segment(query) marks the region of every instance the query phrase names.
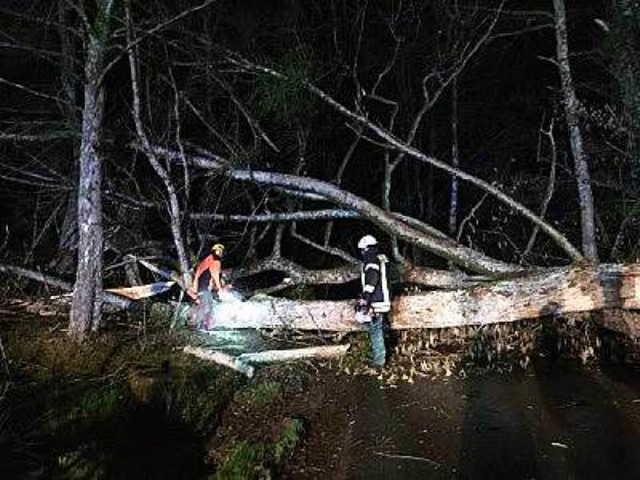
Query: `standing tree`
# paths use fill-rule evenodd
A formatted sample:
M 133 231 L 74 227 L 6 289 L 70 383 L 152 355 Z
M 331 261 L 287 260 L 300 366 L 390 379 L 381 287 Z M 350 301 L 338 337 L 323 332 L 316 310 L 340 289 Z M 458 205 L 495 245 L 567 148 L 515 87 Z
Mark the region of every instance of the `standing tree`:
M 84 104 L 82 112 L 82 132 L 79 163 L 78 198 L 78 259 L 74 292 L 70 316 L 70 325 L 69 332 L 72 337 L 82 339 L 91 331 L 95 331 L 99 328 L 101 320 L 102 300 L 103 236 L 102 213 L 102 161 L 99 149 L 104 111 L 104 85 L 103 68 L 113 4 L 113 0 L 100 0 L 92 21 L 81 3 L 77 7 L 82 20 L 85 49 L 84 74 Z
M 595 263 L 598 259 L 595 219 L 595 213 L 588 159 L 584 147 L 583 137 L 579 122 L 579 105 L 574 86 L 569 60 L 569 53 L 566 12 L 564 0 L 553 0 L 556 39 L 557 63 L 561 81 L 561 89 L 567 126 L 569 131 L 571 150 L 573 155 L 580 206 L 581 218 L 582 244 L 583 253 L 586 259 Z

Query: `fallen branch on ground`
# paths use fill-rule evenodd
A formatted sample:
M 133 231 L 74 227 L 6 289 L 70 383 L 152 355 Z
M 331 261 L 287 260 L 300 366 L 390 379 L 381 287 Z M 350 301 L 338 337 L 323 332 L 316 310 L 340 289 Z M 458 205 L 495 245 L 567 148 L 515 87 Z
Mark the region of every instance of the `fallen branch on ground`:
M 345 345 L 323 346 L 293 349 L 281 350 L 274 350 L 259 352 L 241 354 L 236 358 L 242 362 L 251 363 L 265 363 L 278 362 L 308 358 L 337 358 L 343 356 L 348 351 L 350 344 Z
M 104 289 L 107 292 L 122 296 L 134 300 L 138 300 L 151 297 L 165 292 L 171 288 L 175 283 L 174 281 L 170 281 L 166 282 L 156 282 L 151 284 L 128 287 L 121 287 Z
M 42 283 L 46 285 L 68 291 L 73 291 L 73 285 L 69 283 L 47 275 L 20 267 L 10 265 L 0 264 L 0 272 L 12 274 Z M 123 309 L 129 308 L 132 303 L 130 300 L 121 297 L 108 292 L 103 292 L 103 301 L 107 303 Z
M 214 362 L 235 370 L 245 375 L 249 378 L 252 378 L 254 374 L 254 367 L 245 363 L 230 355 L 218 351 L 208 350 L 203 348 L 187 346 L 183 348 L 184 353 L 190 354 L 202 359 Z

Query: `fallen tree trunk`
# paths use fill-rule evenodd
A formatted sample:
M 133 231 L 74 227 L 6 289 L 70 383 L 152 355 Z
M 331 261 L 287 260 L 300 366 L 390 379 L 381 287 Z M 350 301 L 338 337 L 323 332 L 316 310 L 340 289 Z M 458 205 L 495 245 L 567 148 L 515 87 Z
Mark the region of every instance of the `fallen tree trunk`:
M 438 328 L 468 325 L 479 325 L 504 322 L 513 322 L 523 319 L 615 308 L 640 309 L 640 264 L 624 265 L 610 265 L 604 264 L 594 267 L 545 269 L 525 277 L 501 281 L 459 290 L 431 292 L 408 297 L 402 297 L 394 304 L 395 328 Z
M 237 358 L 219 351 L 208 350 L 203 348 L 187 346 L 183 350 L 184 352 L 205 360 L 211 361 L 235 370 L 245 375 L 249 378 L 252 378 L 254 374 L 254 367 L 245 363 Z
M 524 276 L 451 290 L 438 290 L 397 297 L 392 304 L 391 325 L 393 329 L 420 329 L 492 324 L 546 316 L 617 308 L 626 309 L 640 309 L 640 264 L 621 265 L 605 264 L 592 267 L 569 267 L 542 269 Z M 356 331 L 365 328 L 356 322 L 353 310 L 354 301 L 298 301 L 279 298 L 257 296 L 247 301 L 222 302 L 215 305 L 213 315 L 215 328 L 243 329 L 247 328 L 288 329 L 319 331 Z M 0 272 L 12 273 L 67 290 L 71 289 L 71 284 L 19 267 L 0 265 Z M 134 302 L 105 292 L 105 300 L 125 308 Z M 640 334 L 640 325 L 627 325 L 625 333 Z M 613 329 L 621 329 L 612 324 Z
M 432 291 L 397 297 L 392 304 L 391 324 L 393 329 L 409 329 L 438 328 L 511 322 L 544 316 L 599 310 L 607 308 L 640 309 L 640 264 L 626 265 L 601 265 L 594 267 L 571 267 L 544 269 L 526 276 L 479 285 L 464 289 Z M 353 310 L 354 301 L 296 301 L 272 298 L 242 302 L 219 303 L 214 309 L 214 326 L 228 328 L 287 328 L 305 330 L 352 331 L 364 329 L 355 320 Z
M 10 265 L 0 264 L 0 272 L 16 275 L 20 277 L 30 279 L 49 286 L 67 291 L 73 291 L 74 288 L 72 284 L 56 278 L 38 272 L 15 266 Z M 130 307 L 132 303 L 129 299 L 107 292 L 103 292 L 102 297 L 103 301 L 118 308 L 125 309 Z

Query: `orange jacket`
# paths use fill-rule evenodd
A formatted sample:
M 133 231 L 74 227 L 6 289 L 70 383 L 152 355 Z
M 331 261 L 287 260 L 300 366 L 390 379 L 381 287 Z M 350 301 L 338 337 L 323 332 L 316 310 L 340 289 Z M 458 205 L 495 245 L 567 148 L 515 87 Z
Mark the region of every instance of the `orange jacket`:
M 201 261 L 197 266 L 193 283 L 193 288 L 198 291 L 207 290 L 219 291 L 222 287 L 221 277 L 221 262 L 219 258 L 212 254 L 210 254 Z

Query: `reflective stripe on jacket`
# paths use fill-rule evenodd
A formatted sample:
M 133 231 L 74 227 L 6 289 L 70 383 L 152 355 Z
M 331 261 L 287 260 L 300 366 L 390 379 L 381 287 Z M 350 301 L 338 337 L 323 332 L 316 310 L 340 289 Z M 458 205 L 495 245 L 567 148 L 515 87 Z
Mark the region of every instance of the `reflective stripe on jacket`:
M 378 255 L 374 260 L 362 264 L 361 277 L 362 291 L 371 296 L 371 306 L 374 312 L 379 313 L 389 312 L 391 307 L 390 300 L 390 295 L 388 286 L 386 266 L 387 261 L 385 255 Z

